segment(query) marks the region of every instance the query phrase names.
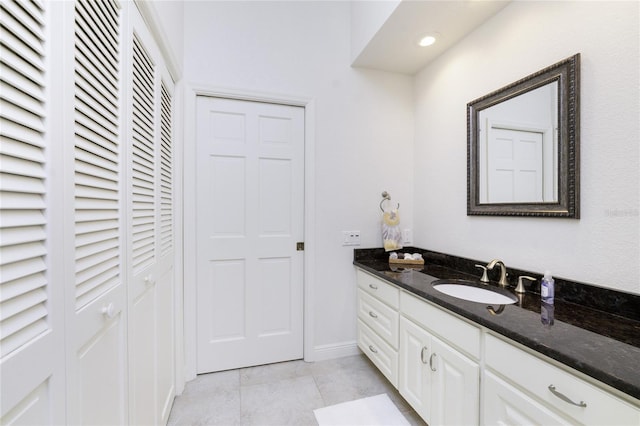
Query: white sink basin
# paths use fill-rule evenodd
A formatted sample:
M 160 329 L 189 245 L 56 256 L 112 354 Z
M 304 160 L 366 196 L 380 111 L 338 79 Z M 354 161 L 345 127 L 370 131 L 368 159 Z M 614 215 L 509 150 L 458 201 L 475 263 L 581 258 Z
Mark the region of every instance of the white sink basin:
M 517 302 L 517 297 L 505 290 L 493 287 L 485 286 L 471 282 L 467 282 L 460 280 L 443 280 L 434 282 L 433 288 L 441 292 L 450 296 L 469 301 L 486 304 L 503 305 Z

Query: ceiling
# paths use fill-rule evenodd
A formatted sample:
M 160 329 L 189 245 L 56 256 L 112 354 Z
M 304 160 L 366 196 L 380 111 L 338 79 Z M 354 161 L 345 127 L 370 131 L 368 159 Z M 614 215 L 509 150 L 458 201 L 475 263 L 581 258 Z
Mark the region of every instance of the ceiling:
M 353 67 L 362 67 L 413 75 L 442 53 L 469 33 L 509 4 L 510 0 L 428 0 L 412 1 L 402 0 L 382 26 L 352 63 Z M 438 33 L 437 43 L 427 47 L 418 47 L 417 42 L 423 35 Z

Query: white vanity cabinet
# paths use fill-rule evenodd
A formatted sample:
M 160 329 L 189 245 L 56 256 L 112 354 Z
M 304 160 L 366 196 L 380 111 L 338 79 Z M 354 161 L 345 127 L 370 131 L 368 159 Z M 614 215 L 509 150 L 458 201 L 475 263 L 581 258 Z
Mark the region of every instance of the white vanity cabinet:
M 511 425 L 534 424 L 545 425 L 568 424 L 597 425 L 640 425 L 640 409 L 637 401 L 551 359 L 412 294 L 386 281 L 358 269 L 358 345 L 424 420 L 431 425 Z
M 398 288 L 378 278 L 357 269 L 358 295 L 357 303 L 358 317 L 358 346 L 371 360 L 388 380 L 397 388 L 398 384 L 398 366 L 399 296 L 400 292 Z
M 399 392 L 427 423 L 435 425 L 467 425 L 478 424 L 479 408 L 479 364 L 452 346 L 457 343 L 433 335 L 439 331 L 466 347 L 472 347 L 474 352 L 479 355 L 479 329 L 460 320 L 427 302 L 405 293 L 401 293 L 400 343 L 399 352 Z
M 500 424 L 568 424 L 601 425 L 640 425 L 640 410 L 636 407 L 599 387 L 582 379 L 563 368 L 558 367 L 547 361 L 540 355 L 534 355 L 499 337 L 486 332 L 485 341 L 485 371 L 483 391 L 483 423 L 487 425 Z

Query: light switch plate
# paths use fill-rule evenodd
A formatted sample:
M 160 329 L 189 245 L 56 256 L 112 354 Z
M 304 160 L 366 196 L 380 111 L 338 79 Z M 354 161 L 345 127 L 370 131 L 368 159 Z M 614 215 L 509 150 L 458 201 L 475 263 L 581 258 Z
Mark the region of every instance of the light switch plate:
M 361 244 L 360 235 L 360 231 L 343 231 L 343 246 L 357 246 Z

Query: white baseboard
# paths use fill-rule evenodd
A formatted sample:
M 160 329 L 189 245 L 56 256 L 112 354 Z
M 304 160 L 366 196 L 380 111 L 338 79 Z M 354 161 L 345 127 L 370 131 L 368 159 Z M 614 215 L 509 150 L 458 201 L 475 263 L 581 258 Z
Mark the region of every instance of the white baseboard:
M 349 341 L 340 343 L 315 346 L 312 354 L 305 354 L 304 360 L 308 362 L 314 362 L 337 358 L 348 356 L 356 355 L 361 353 L 356 341 Z

